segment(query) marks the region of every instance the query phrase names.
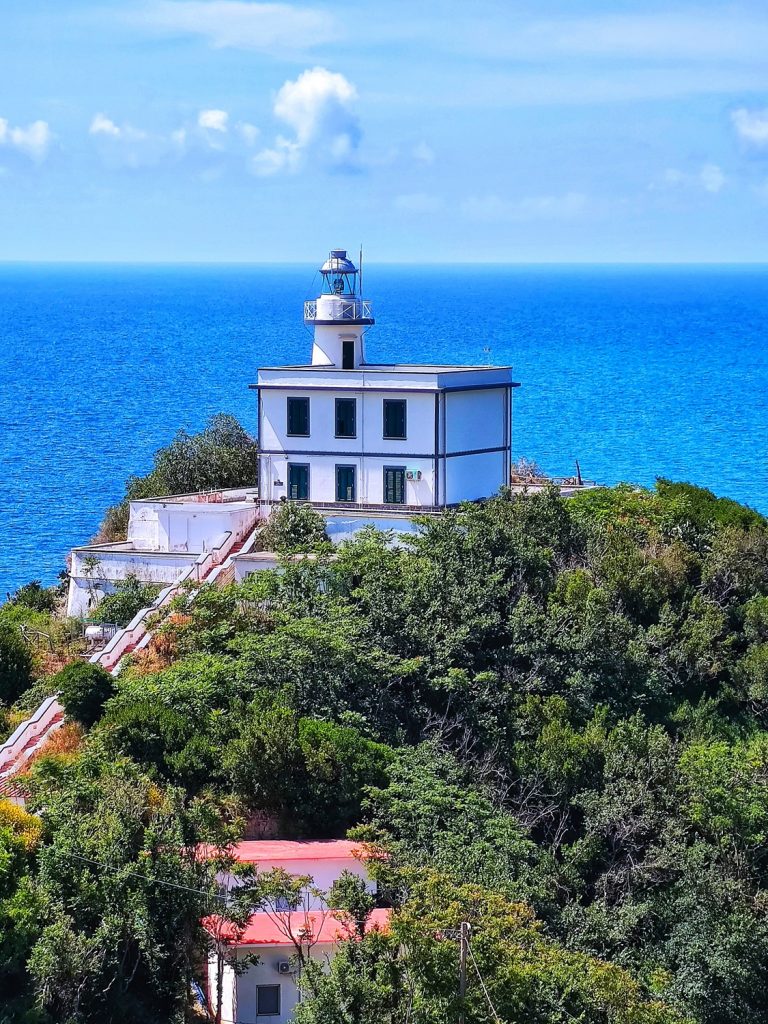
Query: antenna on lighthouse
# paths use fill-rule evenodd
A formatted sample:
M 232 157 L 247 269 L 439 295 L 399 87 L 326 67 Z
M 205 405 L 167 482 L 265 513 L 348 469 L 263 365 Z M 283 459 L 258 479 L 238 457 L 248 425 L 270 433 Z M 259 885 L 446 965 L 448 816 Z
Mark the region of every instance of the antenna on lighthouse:
M 363 295 L 363 248 L 361 242 L 360 246 L 359 263 L 359 292 L 361 299 Z

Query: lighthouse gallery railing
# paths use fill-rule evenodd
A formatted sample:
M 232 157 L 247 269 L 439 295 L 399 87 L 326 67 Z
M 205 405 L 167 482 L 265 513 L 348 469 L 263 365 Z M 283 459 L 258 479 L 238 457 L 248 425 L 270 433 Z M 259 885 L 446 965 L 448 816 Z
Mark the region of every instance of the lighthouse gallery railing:
M 364 299 L 345 299 L 334 305 L 332 320 L 348 320 L 373 319 L 372 301 Z M 304 302 L 304 320 L 310 322 L 317 320 L 317 300 L 309 300 Z

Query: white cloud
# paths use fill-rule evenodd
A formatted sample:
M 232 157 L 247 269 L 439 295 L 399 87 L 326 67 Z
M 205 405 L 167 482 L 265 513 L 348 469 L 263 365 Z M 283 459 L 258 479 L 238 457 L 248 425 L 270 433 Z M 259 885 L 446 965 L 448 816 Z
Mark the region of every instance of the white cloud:
M 221 133 L 226 133 L 228 129 L 229 113 L 219 109 L 208 109 L 200 111 L 198 118 L 198 126 L 204 129 L 215 131 Z
M 425 164 L 431 164 L 434 162 L 435 156 L 434 150 L 425 142 L 422 141 L 415 146 L 412 151 L 412 156 L 417 162 Z
M 561 195 L 550 195 L 527 197 L 516 200 L 508 200 L 493 194 L 469 197 L 462 205 L 462 212 L 471 220 L 493 223 L 501 221 L 518 222 L 541 220 L 567 220 L 578 216 L 586 207 L 587 199 L 584 194 L 572 191 Z
M 434 212 L 441 209 L 444 204 L 441 197 L 425 193 L 410 193 L 396 196 L 393 201 L 393 207 L 399 211 L 415 213 L 427 213 Z
M 718 193 L 724 186 L 727 180 L 725 174 L 719 166 L 714 164 L 705 164 L 701 169 L 699 173 L 699 180 L 702 186 L 707 192 L 714 193 Z
M 7 146 L 19 150 L 36 162 L 44 161 L 53 137 L 48 123 L 42 120 L 37 120 L 25 127 L 12 127 L 6 118 L 0 118 L 0 146 Z
M 118 138 L 121 134 L 121 129 L 111 119 L 98 112 L 93 118 L 88 132 L 95 135 L 102 134 Z
M 187 33 L 204 37 L 216 48 L 228 47 L 258 50 L 271 54 L 277 51 L 295 52 L 330 42 L 339 36 L 333 16 L 323 11 L 281 3 L 261 3 L 244 0 L 155 0 L 140 16 L 141 23 L 165 33 Z
M 732 112 L 731 117 L 732 123 L 737 133 L 742 140 L 760 146 L 768 145 L 768 109 L 750 111 L 746 108 L 740 108 Z
M 688 172 L 675 168 L 669 168 L 665 170 L 659 181 L 653 182 L 650 186 L 651 190 L 657 190 L 661 188 L 670 188 L 674 189 L 683 188 L 696 190 L 701 189 L 711 194 L 718 194 L 727 183 L 727 177 L 723 171 L 716 163 L 707 163 L 695 172 Z
M 239 122 L 236 126 L 236 130 L 247 146 L 251 147 L 255 145 L 261 133 L 259 127 L 247 122 Z
M 357 152 L 361 136 L 359 122 L 351 107 L 357 95 L 355 87 L 344 76 L 321 67 L 315 67 L 300 74 L 296 80 L 284 82 L 276 97 L 273 110 L 275 116 L 295 132 L 293 140 L 280 135 L 273 146 L 266 148 L 254 157 L 252 166 L 256 173 L 262 175 L 274 174 L 281 170 L 295 171 L 301 166 L 306 155 L 311 151 L 316 158 L 332 169 L 352 169 L 356 166 Z

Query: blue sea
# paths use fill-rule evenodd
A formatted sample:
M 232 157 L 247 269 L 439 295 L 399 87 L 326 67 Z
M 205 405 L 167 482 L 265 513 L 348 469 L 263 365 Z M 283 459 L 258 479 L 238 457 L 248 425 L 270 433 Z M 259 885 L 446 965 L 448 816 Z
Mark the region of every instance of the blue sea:
M 377 320 L 367 339 L 369 360 L 512 364 L 522 387 L 515 392 L 514 449 L 554 474 L 571 474 L 578 457 L 584 476 L 604 482 L 633 481 L 650 486 L 658 475 L 695 482 L 768 512 L 768 267 L 458 266 L 369 266 L 365 292 L 374 300 Z M 312 266 L 117 266 L 5 265 L 0 272 L 0 596 L 33 577 L 53 583 L 69 548 L 92 537 L 106 506 L 120 498 L 126 476 L 147 472 L 154 452 L 180 428 L 196 432 L 215 411 L 231 412 L 255 432 L 255 397 L 247 388 L 259 365 L 308 361 L 311 339 L 302 322 L 302 301 L 318 291 Z

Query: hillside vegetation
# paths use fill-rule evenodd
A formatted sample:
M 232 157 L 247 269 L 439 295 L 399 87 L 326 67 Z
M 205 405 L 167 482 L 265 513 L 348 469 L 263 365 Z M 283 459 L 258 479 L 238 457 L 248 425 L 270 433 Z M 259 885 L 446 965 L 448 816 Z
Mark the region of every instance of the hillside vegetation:
M 213 869 L 198 856 L 198 842 L 212 843 L 223 859 L 236 836 L 269 826 L 292 837 L 352 836 L 369 843 L 383 895 L 394 909 L 392 929 L 345 944 L 327 972 L 307 968 L 299 1024 L 434 1024 L 502 1022 L 633 1024 L 756 1024 L 768 1018 L 768 522 L 754 511 L 690 485 L 660 481 L 653 492 L 621 485 L 564 501 L 554 493 L 499 498 L 423 520 L 419 533 L 399 541 L 368 529 L 329 555 L 321 526 L 303 513 L 299 538 L 291 540 L 289 518 L 272 526 L 291 555 L 280 572 L 258 573 L 243 583 L 180 600 L 150 649 L 114 680 L 66 678 L 70 717 L 79 723 L 66 744 L 38 759 L 29 777 L 28 813 L 0 804 L 0 1020 L 44 1024 L 191 1021 L 187 990 L 208 941 L 198 922 L 217 905 Z M 458 925 L 470 921 L 473 955 L 466 1001 L 457 998 Z M 315 548 L 316 558 L 296 559 L 296 550 Z

